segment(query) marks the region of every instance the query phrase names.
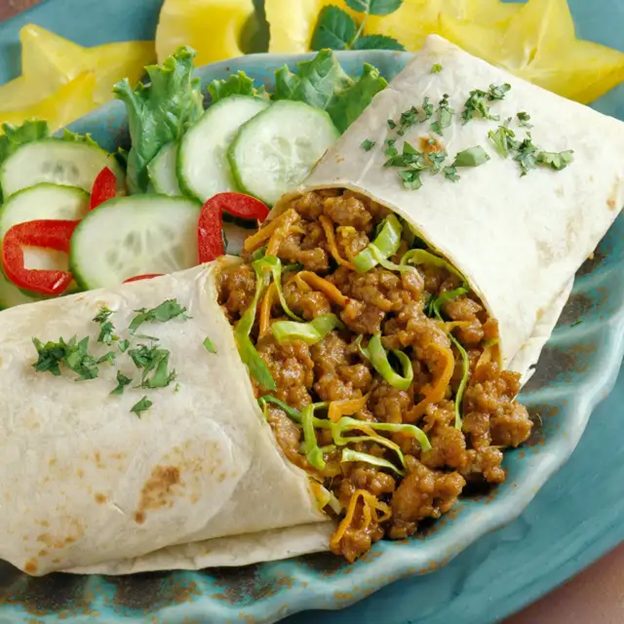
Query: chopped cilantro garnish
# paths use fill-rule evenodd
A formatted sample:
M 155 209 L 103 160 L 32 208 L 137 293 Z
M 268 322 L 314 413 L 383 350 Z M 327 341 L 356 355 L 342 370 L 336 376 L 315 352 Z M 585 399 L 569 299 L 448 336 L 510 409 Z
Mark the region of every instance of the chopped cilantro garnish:
M 437 63 L 435 64 L 433 64 L 431 69 L 431 73 L 439 73 L 442 71 L 443 67 L 441 64 Z
M 217 351 L 216 347 L 213 342 L 209 337 L 206 337 L 202 343 L 205 349 L 210 353 L 217 353 Z
M 421 175 L 419 170 L 413 170 L 407 169 L 399 172 L 399 175 L 402 181 L 404 187 L 409 190 L 415 190 L 419 189 L 422 185 Z
M 562 170 L 570 164 L 573 160 L 573 149 L 560 152 L 550 152 L 540 151 L 537 156 L 537 163 L 543 165 L 548 166 L 558 171 Z
M 100 332 L 96 341 L 109 345 L 118 338 L 113 333 L 115 328 L 113 324 L 109 319 L 112 314 L 112 311 L 106 307 L 101 307 L 97 315 L 91 320 L 101 325 Z
M 515 132 L 506 126 L 499 126 L 496 131 L 490 130 L 488 133 L 488 137 L 498 153 L 501 157 L 506 158 L 509 154 L 511 150 L 516 148 L 519 144 L 515 137 Z
M 531 127 L 530 121 L 531 117 L 528 113 L 522 111 L 517 113 L 517 117 L 519 122 L 521 126 L 529 128 Z
M 149 409 L 153 404 L 147 397 L 148 396 L 144 396 L 129 410 L 134 413 L 140 418 L 141 413 Z
M 457 170 L 455 166 L 447 166 L 445 167 L 444 167 L 443 171 L 445 178 L 453 182 L 457 182 L 460 178 L 461 177 L 457 174 Z
M 527 174 L 529 170 L 537 166 L 537 160 L 538 148 L 534 145 L 530 134 L 528 134 L 523 141 L 518 144 L 515 148 L 514 160 L 518 162 L 522 171 L 521 175 L 523 176 Z
M 395 121 L 391 119 L 387 119 L 387 124 L 390 129 L 395 129 L 397 125 Z
M 184 319 L 189 318 L 186 314 L 186 308 L 182 306 L 174 299 L 170 299 L 151 309 L 147 309 L 143 308 L 135 311 L 138 313 L 132 320 L 129 326 L 129 332 L 134 333 L 143 323 L 156 321 L 161 322 L 166 322 L 172 319 L 180 316 Z
M 458 153 L 453 164 L 454 167 L 476 167 L 481 165 L 490 160 L 489 156 L 481 146 L 474 146 Z
M 116 357 L 116 353 L 113 351 L 109 351 L 97 359 L 97 364 L 106 363 L 104 362 L 109 363 L 111 364 L 115 362 Z
M 452 120 L 452 116 L 454 112 L 450 107 L 449 102 L 449 94 L 445 94 L 438 104 L 436 121 L 431 124 L 431 129 L 438 134 L 442 135 L 444 129 L 450 126 Z
M 130 344 L 128 340 L 127 339 L 123 339 L 119 341 L 117 347 L 118 345 L 119 351 L 123 353 L 129 348 Z
M 500 85 L 491 84 L 487 92 L 488 100 L 492 101 L 504 99 L 505 95 L 511 90 L 511 85 L 508 83 L 504 83 Z
M 116 375 L 117 385 L 110 393 L 114 395 L 120 395 L 124 393 L 125 387 L 131 383 L 132 379 L 126 376 L 118 370 Z
M 369 139 L 365 139 L 361 144 L 361 148 L 364 150 L 368 152 L 369 151 L 375 146 L 376 142 Z
M 33 366 L 37 372 L 49 372 L 56 376 L 61 374 L 60 365 L 63 364 L 73 371 L 78 374 L 79 378 L 84 380 L 96 378 L 98 374 L 97 362 L 94 357 L 88 353 L 88 346 L 89 338 L 86 337 L 79 341 L 74 335 L 68 342 L 61 337 L 58 342 L 49 341 L 44 344 L 38 338 L 33 338 L 33 342 L 38 354 L 38 360 Z
M 165 387 L 174 380 L 176 374 L 174 370 L 170 371 L 168 370 L 170 351 L 156 346 L 149 347 L 145 345 L 140 345 L 136 348 L 130 349 L 128 353 L 137 368 L 142 369 L 141 387 L 154 388 Z
M 502 100 L 511 88 L 509 84 L 505 83 L 501 85 L 490 85 L 487 92 L 477 89 L 471 91 L 462 111 L 462 120 L 466 123 L 475 118 L 498 120 L 498 116 L 491 114 L 490 109 L 490 103 L 497 100 Z

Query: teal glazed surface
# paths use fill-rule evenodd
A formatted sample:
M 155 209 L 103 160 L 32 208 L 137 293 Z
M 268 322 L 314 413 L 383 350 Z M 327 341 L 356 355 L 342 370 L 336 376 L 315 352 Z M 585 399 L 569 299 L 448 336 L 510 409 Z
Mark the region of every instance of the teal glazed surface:
M 624 539 L 624 450 L 621 420 L 624 397 L 624 376 L 617 377 L 624 349 L 624 220 L 621 216 L 577 277 L 574 292 L 522 398 L 535 418 L 535 432 L 526 447 L 507 453 L 508 482 L 490 495 L 465 499 L 454 511 L 420 536 L 404 543 L 382 542 L 352 567 L 327 554 L 232 569 L 144 574 L 127 577 L 84 577 L 56 574 L 35 580 L 0 564 L 0 624 L 24 622 L 127 623 L 150 622 L 172 624 L 237 622 L 260 624 L 286 617 L 286 623 L 373 624 L 484 624 L 500 620 L 569 577 Z M 31 20 L 89 45 L 109 40 L 152 36 L 158 0 L 49 0 L 27 15 L 0 26 L 0 79 L 7 79 L 17 71 L 15 45 L 18 27 Z M 624 4 L 617 0 L 571 0 L 581 35 L 617 47 L 624 29 Z M 114 102 L 75 124 L 74 129 L 89 131 L 109 149 L 128 141 L 122 108 Z M 203 81 L 242 69 L 269 85 L 275 66 L 298 59 L 259 54 L 201 69 Z M 358 73 L 364 59 L 380 67 L 388 78 L 400 69 L 409 55 L 393 53 L 345 53 L 341 59 L 349 73 Z M 622 86 L 596 104 L 600 110 L 624 119 L 624 90 Z M 356 605 L 340 611 L 296 613 L 312 609 L 339 609 L 385 587 Z M 565 463 L 572 452 L 572 459 L 541 488 L 551 474 Z

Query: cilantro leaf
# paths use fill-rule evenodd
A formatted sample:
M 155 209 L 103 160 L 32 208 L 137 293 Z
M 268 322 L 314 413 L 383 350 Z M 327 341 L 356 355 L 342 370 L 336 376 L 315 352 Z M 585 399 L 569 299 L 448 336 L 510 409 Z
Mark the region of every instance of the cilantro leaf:
M 365 151 L 370 151 L 376 144 L 376 142 L 369 139 L 365 139 L 361 144 L 361 148 Z
M 277 70 L 275 78 L 276 87 L 273 99 L 278 100 L 285 99 L 305 102 L 313 106 L 327 111 L 338 129 L 343 132 L 353 120 L 358 117 L 376 93 L 387 86 L 386 80 L 380 75 L 378 70 L 365 63 L 361 77 L 355 80 L 349 77 L 344 71 L 331 50 L 322 50 L 311 60 L 298 63 L 296 71 L 292 72 L 286 65 Z
M 531 116 L 527 113 L 523 111 L 517 113 L 517 115 L 516 115 L 520 125 L 528 128 L 532 127 L 530 123 Z
M 119 350 L 123 353 L 129 348 L 130 344 L 128 340 L 127 339 L 123 339 L 119 341 L 118 346 Z
M 506 126 L 500 126 L 495 130 L 490 130 L 488 133 L 488 137 L 498 153 L 501 157 L 505 158 L 509 155 L 510 151 L 517 148 L 518 142 L 515 138 L 515 132 Z
M 450 108 L 449 101 L 449 94 L 444 94 L 438 105 L 436 121 L 431 124 L 431 129 L 442 137 L 442 135 L 445 128 L 449 127 L 452 121 L 452 116 L 454 112 L 452 108 Z
M 144 396 L 134 405 L 133 405 L 130 411 L 136 414 L 140 418 L 141 413 L 149 409 L 153 404 L 147 397 L 148 396 Z
M 441 64 L 437 63 L 436 63 L 434 64 L 433 64 L 431 69 L 431 73 L 435 73 L 433 74 L 439 73 L 442 71 L 443 67 Z
M 457 182 L 460 178 L 461 177 L 457 174 L 457 170 L 455 166 L 447 166 L 443 168 L 443 173 L 445 177 L 445 178 L 453 182 Z
M 210 353 L 217 353 L 217 351 L 216 347 L 213 342 L 209 337 L 206 337 L 202 343 L 205 349 Z
M 402 4 L 403 0 L 345 0 L 347 5 L 352 9 L 357 12 L 374 15 L 379 15 L 381 16 L 390 14 L 399 9 Z
M 99 364 L 104 363 L 108 363 L 112 364 L 115 362 L 116 358 L 116 353 L 113 351 L 109 351 L 97 359 L 96 363 Z
M 138 313 L 132 320 L 129 326 L 130 333 L 135 333 L 138 328 L 144 323 L 149 322 L 166 322 L 177 317 L 181 316 L 183 320 L 187 320 L 186 308 L 180 305 L 176 299 L 170 299 L 149 310 L 144 308 L 134 311 Z
M 137 368 L 142 370 L 141 387 L 154 388 L 165 387 L 175 379 L 175 371 L 168 371 L 170 352 L 166 349 L 155 346 L 149 347 L 145 345 L 140 345 L 137 347 L 129 350 L 128 354 Z
M 537 160 L 538 148 L 534 145 L 530 133 L 523 141 L 519 143 L 515 149 L 514 159 L 519 163 L 521 170 L 521 177 L 527 174 L 529 170 L 535 168 L 537 165 Z
M 92 319 L 94 323 L 99 323 L 101 326 L 99 335 L 96 341 L 109 345 L 118 338 L 114 334 L 115 327 L 109 319 L 113 312 L 106 307 L 102 307 L 96 316 Z
M 116 375 L 117 385 L 111 392 L 110 394 L 117 395 L 122 395 L 125 389 L 125 386 L 129 385 L 132 381 L 132 379 L 126 376 L 118 370 Z
M 149 82 L 140 84 L 133 90 L 127 79 L 118 82 L 113 89 L 116 96 L 125 103 L 128 115 L 129 128 L 132 146 L 128 155 L 128 174 L 127 179 L 131 193 L 146 191 L 149 183 L 147 166 L 165 144 L 179 139 L 189 126 L 196 121 L 203 112 L 202 97 L 198 79 L 193 78 L 193 69 L 192 62 L 195 54 L 189 47 L 181 47 L 160 65 L 146 66 Z
M 559 171 L 565 168 L 573 162 L 573 150 L 568 150 L 556 153 L 552 152 L 540 151 L 537 155 L 537 163 L 543 165 L 548 166 L 555 170 Z
M 469 96 L 464 105 L 462 116 L 464 123 L 476 118 L 495 120 L 499 120 L 498 116 L 491 114 L 490 107 L 491 102 L 504 99 L 507 92 L 511 89 L 511 85 L 506 83 L 499 85 L 490 84 L 487 92 L 477 89 L 470 91 Z
M 37 351 L 38 360 L 32 365 L 37 372 L 49 372 L 58 377 L 61 373 L 60 365 L 63 364 L 76 373 L 83 380 L 93 379 L 99 374 L 96 360 L 88 351 L 89 338 L 86 337 L 79 341 L 74 335 L 68 342 L 61 337 L 58 342 L 49 341 L 44 344 L 38 338 L 33 338 L 33 343 Z
M 311 46 L 312 50 L 320 50 L 327 48 L 338 50 L 343 50 L 350 49 L 352 43 L 356 37 L 358 29 L 357 25 L 350 15 L 338 7 L 333 5 L 327 5 L 320 11 L 316 27 L 312 37 Z
M 401 179 L 404 187 L 409 190 L 416 190 L 422 187 L 422 183 L 421 174 L 419 170 L 407 169 L 399 172 L 399 176 Z
M 214 80 L 208 85 L 207 89 L 210 95 L 213 104 L 216 102 L 232 95 L 245 95 L 257 97 L 267 97 L 264 87 L 257 88 L 254 83 L 254 80 L 243 71 L 239 70 L 236 74 L 233 74 L 226 79 L 218 80 Z
M 403 51 L 405 50 L 404 45 L 394 38 L 389 36 L 376 34 L 357 37 L 350 48 L 354 50 L 360 50 L 379 49 Z
M 490 157 L 481 146 L 476 146 L 460 151 L 456 156 L 453 166 L 456 167 L 476 167 L 481 165 L 490 160 Z

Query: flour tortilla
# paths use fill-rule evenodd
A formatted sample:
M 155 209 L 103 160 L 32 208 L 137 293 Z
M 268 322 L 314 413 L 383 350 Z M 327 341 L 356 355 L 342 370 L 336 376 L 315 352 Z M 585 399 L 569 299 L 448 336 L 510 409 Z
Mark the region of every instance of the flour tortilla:
M 624 123 L 537 87 L 486 63 L 437 36 L 430 36 L 421 52 L 372 103 L 322 159 L 298 192 L 331 187 L 347 188 L 365 194 L 404 217 L 423 238 L 465 275 L 471 286 L 499 324 L 502 364 L 528 377 L 566 301 L 575 272 L 596 247 L 624 205 Z M 442 138 L 430 132 L 430 122 L 411 127 L 402 138 L 418 148 L 420 137 L 435 136 L 451 157 L 460 151 L 480 144 L 492 158 L 480 167 L 458 169 L 462 179 L 454 184 L 441 175 L 422 174 L 423 186 L 416 191 L 403 188 L 395 168 L 385 167 L 384 140 L 397 136 L 388 128 L 387 119 L 397 120 L 401 113 L 428 97 L 435 108 L 445 92 L 450 95 L 450 106 L 457 112 Z M 487 138 L 488 130 L 497 128 L 500 122 L 478 119 L 462 124 L 461 111 L 470 91 L 508 82 L 512 87 L 503 100 L 492 103 L 492 111 L 503 120 L 513 117 L 511 126 L 522 140 L 526 131 L 517 124 L 516 114 L 523 110 L 531 115 L 533 143 L 550 152 L 574 149 L 574 162 L 562 172 L 540 167 L 521 177 L 518 162 L 500 157 Z M 365 139 L 376 142 L 373 149 L 367 152 L 360 146 Z M 441 73 L 431 73 L 434 63 L 442 65 Z
M 0 455 L 4 477 L 0 482 L 0 557 L 33 575 L 77 568 L 110 572 L 184 567 L 190 565 L 239 565 L 327 548 L 331 524 L 318 508 L 305 473 L 283 457 L 253 395 L 248 374 L 238 355 L 230 325 L 218 304 L 214 278 L 221 262 L 160 278 L 14 308 L 0 313 L 0 395 L 3 403 L 0 424 Z M 109 349 L 95 342 L 99 328 L 92 320 L 103 304 L 115 312 L 111 319 L 120 332 L 127 327 L 137 308 L 155 306 L 172 297 L 188 308 L 191 319 L 148 324 L 138 331 L 158 337 L 162 346 L 171 350 L 171 363 L 180 385 L 151 391 L 135 387 L 139 375 L 128 357 L 119 355 L 115 366 L 102 364 L 97 379 L 76 382 L 72 373 L 57 377 L 33 370 L 36 355 L 31 338 L 50 339 L 91 336 L 91 349 L 100 355 Z M 117 368 L 135 380 L 120 397 L 111 395 Z M 154 404 L 138 418 L 130 409 L 146 393 Z M 200 541 L 195 554 L 171 546 Z M 207 336 L 216 344 L 217 354 L 208 353 L 201 344 Z M 136 559 L 156 550 L 142 565 Z

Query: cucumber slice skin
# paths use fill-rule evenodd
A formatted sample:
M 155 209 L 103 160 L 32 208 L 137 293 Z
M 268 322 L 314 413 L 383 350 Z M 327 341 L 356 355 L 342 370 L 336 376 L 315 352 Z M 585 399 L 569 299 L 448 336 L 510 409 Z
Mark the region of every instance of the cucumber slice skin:
M 34 295 L 32 297 L 21 290 L 7 278 L 1 270 L 0 272 L 0 310 L 2 310 L 19 305 L 37 302 L 41 300 Z
M 151 184 L 155 193 L 173 196 L 182 196 L 182 192 L 179 185 L 177 177 L 177 156 L 178 146 L 176 142 L 170 142 L 163 146 L 148 165 L 148 172 Z
M 339 138 L 340 134 L 327 113 L 302 102 L 280 100 L 243 125 L 228 150 L 228 158 L 233 176 L 238 187 L 245 192 L 257 197 L 272 206 L 283 194 L 299 185 L 309 174 L 313 167 L 331 145 Z
M 234 95 L 226 98 L 209 107 L 199 120 L 186 133 L 181 140 L 177 156 L 177 176 L 180 187 L 185 194 L 202 202 L 220 192 L 237 190 L 227 157 L 227 149 L 241 125 L 270 106 L 269 101 L 250 96 Z
M 48 138 L 21 146 L 5 161 L 0 169 L 0 185 L 6 198 L 22 189 L 43 182 L 69 186 L 77 186 L 90 193 L 94 179 L 104 167 L 108 167 L 116 174 L 118 190 L 122 192 L 125 187 L 125 177 L 114 157 L 97 146 L 84 143 L 75 143 L 53 138 Z
M 132 276 L 149 273 L 168 273 L 194 266 L 198 263 L 197 240 L 197 226 L 201 205 L 187 198 L 153 194 L 123 197 L 111 200 L 89 213 L 76 228 L 70 245 L 70 268 L 78 285 L 85 290 L 113 286 Z
M 5 236 L 10 227 L 19 223 L 42 219 L 81 220 L 89 210 L 89 193 L 78 187 L 66 186 L 47 183 L 41 183 L 34 186 L 25 188 L 11 195 L 0 208 L 0 239 Z

